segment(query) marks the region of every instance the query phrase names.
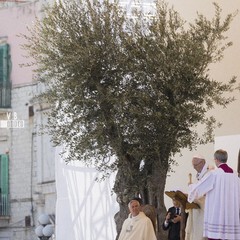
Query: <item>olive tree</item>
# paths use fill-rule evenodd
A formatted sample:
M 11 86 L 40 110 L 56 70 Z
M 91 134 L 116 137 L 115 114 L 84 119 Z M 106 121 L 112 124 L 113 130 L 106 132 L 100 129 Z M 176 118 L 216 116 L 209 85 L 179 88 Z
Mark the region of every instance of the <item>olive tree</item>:
M 165 214 L 164 197 L 164 190 L 167 174 L 175 163 L 174 156 L 184 148 L 192 149 L 198 144 L 203 144 L 213 140 L 213 131 L 218 124 L 217 119 L 207 113 L 217 105 L 225 107 L 235 99 L 229 93 L 237 88 L 235 76 L 226 83 L 219 82 L 209 75 L 209 65 L 221 61 L 224 52 L 232 43 L 227 40 L 226 33 L 234 16 L 233 12 L 222 19 L 220 7 L 214 3 L 215 15 L 210 19 L 198 13 L 194 22 L 188 23 L 171 7 L 163 1 L 155 1 L 153 13 L 147 15 L 143 12 L 134 11 L 130 17 L 117 3 L 108 1 L 67 1 L 63 0 L 45 8 L 43 15 L 25 37 L 27 41 L 25 47 L 34 61 L 28 64 L 35 65 L 39 80 L 46 85 L 48 89 L 40 96 L 52 106 L 47 128 L 55 144 L 64 146 L 68 153 L 66 161 L 79 160 L 102 171 L 104 176 L 113 171 L 117 171 L 114 187 L 120 209 L 116 217 L 118 233 L 127 214 L 127 204 L 130 198 L 137 195 L 141 196 L 145 204 L 153 204 L 157 211 L 158 225 L 160 226 Z M 196 131 L 199 124 L 204 126 L 205 131 L 202 135 Z M 157 230 L 158 238 L 163 234 Z

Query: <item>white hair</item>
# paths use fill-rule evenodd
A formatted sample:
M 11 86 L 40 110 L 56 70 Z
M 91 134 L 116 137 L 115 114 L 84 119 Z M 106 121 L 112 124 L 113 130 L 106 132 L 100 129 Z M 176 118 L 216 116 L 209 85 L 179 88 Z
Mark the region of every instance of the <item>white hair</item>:
M 128 207 L 130 210 L 130 206 L 132 202 L 137 202 L 139 207 L 140 205 L 140 204 L 138 200 L 132 199 L 134 200 L 132 200 L 128 203 Z
M 205 157 L 199 154 L 195 155 L 194 154 L 193 158 L 201 159 L 205 160 Z

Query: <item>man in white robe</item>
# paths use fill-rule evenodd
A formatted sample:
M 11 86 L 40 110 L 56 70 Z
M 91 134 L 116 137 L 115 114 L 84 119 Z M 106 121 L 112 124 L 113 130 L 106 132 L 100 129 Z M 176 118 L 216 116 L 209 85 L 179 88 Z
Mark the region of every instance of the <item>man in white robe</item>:
M 203 237 L 204 214 L 204 212 L 205 198 L 204 196 L 194 201 L 194 202 L 198 204 L 200 208 L 198 209 L 189 209 L 188 211 L 188 215 L 186 227 L 185 232 L 185 240 L 205 240 L 208 238 Z M 192 165 L 194 169 L 195 169 L 197 173 L 196 177 L 198 181 L 204 177 L 209 171 L 209 167 L 204 157 L 199 155 L 193 157 L 192 161 Z
M 157 240 L 151 220 L 142 212 L 139 210 L 141 209 L 140 204 L 137 200 L 131 200 L 128 206 L 129 206 L 130 213 L 128 217 L 124 222 L 118 240 Z
M 227 152 L 223 150 L 217 150 L 214 155 L 215 162 L 217 169 L 212 171 L 208 174 L 203 177 L 197 184 L 190 185 L 190 190 L 188 194 L 188 201 L 193 202 L 194 200 L 206 195 L 205 203 L 204 216 L 204 236 L 210 239 L 214 239 L 221 240 L 225 239 L 230 240 L 240 240 L 240 215 L 239 217 L 240 209 L 240 180 L 237 174 L 226 164 L 227 160 Z

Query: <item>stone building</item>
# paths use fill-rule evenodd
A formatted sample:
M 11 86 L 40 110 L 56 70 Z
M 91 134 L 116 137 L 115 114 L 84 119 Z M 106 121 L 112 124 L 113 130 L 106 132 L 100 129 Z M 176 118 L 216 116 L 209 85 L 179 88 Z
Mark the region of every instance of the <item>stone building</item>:
M 0 239 L 7 240 L 28 240 L 37 239 L 35 232 L 38 222 L 38 217 L 43 213 L 48 214 L 53 225 L 55 221 L 55 211 L 56 193 L 55 186 L 54 149 L 50 142 L 49 136 L 40 134 L 40 126 L 44 123 L 45 119 L 44 112 L 48 110 L 47 106 L 41 103 L 35 101 L 35 96 L 42 89 L 37 83 L 31 68 L 20 66 L 28 60 L 24 58 L 24 52 L 21 46 L 23 42 L 23 38 L 19 37 L 19 33 L 27 33 L 27 27 L 32 25 L 41 8 L 41 4 L 45 1 L 1 1 L 0 6 L 0 191 Z

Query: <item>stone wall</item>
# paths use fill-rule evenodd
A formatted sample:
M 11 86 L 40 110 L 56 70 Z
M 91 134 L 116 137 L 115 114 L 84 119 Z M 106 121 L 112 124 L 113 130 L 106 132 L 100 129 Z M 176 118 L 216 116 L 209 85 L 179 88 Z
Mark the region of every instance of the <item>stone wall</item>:
M 56 190 L 55 189 L 54 149 L 51 145 L 49 136 L 41 135 L 39 125 L 43 123 L 45 117 L 43 113 L 46 109 L 42 109 L 42 105 L 34 101 L 34 97 L 39 89 L 36 83 L 31 85 L 19 86 L 12 89 L 12 109 L 6 111 L 12 120 L 21 122 L 21 125 L 24 121 L 24 126 L 14 127 L 7 129 L 0 129 L 6 132 L 2 136 L 6 136 L 4 141 L 0 141 L 0 149 L 9 149 L 9 181 L 10 203 L 10 217 L 7 225 L 0 227 L 0 238 L 5 237 L 9 240 L 28 240 L 37 239 L 34 231 L 36 226 L 38 225 L 37 220 L 38 216 L 43 213 L 55 215 Z

